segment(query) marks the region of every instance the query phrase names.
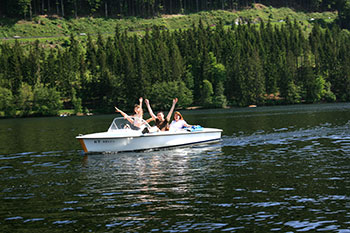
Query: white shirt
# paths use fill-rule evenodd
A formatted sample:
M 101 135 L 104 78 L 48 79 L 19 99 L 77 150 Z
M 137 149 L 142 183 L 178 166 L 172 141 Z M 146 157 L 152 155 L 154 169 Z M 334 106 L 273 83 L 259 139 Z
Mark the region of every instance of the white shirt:
M 186 121 L 184 120 L 179 120 L 177 121 L 173 120 L 170 125 L 169 131 L 175 131 L 183 129 L 185 125 L 187 125 Z

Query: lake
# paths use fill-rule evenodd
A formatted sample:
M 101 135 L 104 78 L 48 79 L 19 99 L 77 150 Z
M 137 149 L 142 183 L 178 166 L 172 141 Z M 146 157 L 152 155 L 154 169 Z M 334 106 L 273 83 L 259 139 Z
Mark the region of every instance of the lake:
M 219 232 L 310 232 L 320 231 L 350 233 L 350 103 L 307 105 L 181 111 L 188 123 L 223 129 L 222 141 L 218 143 L 154 151 L 84 155 L 75 135 L 107 130 L 113 118 L 120 115 L 105 115 L 85 117 L 6 119 L 0 119 L 0 232 L 186 232 L 190 231 Z

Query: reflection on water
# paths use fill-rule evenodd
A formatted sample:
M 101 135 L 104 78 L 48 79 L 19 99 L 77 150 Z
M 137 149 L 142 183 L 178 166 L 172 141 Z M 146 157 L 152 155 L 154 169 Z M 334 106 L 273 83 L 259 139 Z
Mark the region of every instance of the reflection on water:
M 251 110 L 221 110 L 212 115 L 207 112 L 184 112 L 185 120 L 198 122 L 202 125 L 224 129 L 223 140 L 219 143 L 155 151 L 108 154 L 97 154 L 82 156 L 78 142 L 73 142 L 75 134 L 106 130 L 104 126 L 108 127 L 111 116 L 101 116 L 97 118 L 51 119 L 52 123 L 39 129 L 32 126 L 39 125 L 40 119 L 23 119 L 11 120 L 11 125 L 18 120 L 25 135 L 37 135 L 30 139 L 0 136 L 0 140 L 8 142 L 1 144 L 0 163 L 0 232 L 60 232 L 64 231 L 93 232 L 167 232 L 200 231 L 247 232 L 350 232 L 350 157 L 350 111 L 347 104 L 339 105 L 310 106 L 305 109 L 299 107 L 273 108 Z M 55 143 L 34 143 L 55 135 Z M 7 131 L 9 125 L 0 121 L 5 127 L 0 128 L 1 132 Z M 104 122 L 94 126 L 93 120 Z M 63 129 L 75 128 L 64 134 Z
M 84 162 L 84 171 L 89 174 L 87 179 L 94 182 L 88 185 L 93 188 L 93 192 L 102 193 L 109 193 L 108 184 L 113 183 L 112 189 L 115 190 L 115 183 L 119 187 L 117 193 L 122 193 L 128 190 L 127 186 L 134 183 L 140 191 L 148 191 L 152 190 L 157 193 L 163 193 L 169 189 L 179 193 L 186 193 L 190 188 L 191 182 L 187 182 L 193 178 L 189 172 L 193 169 L 191 161 L 198 159 L 197 156 L 200 156 L 210 149 L 210 154 L 215 155 L 220 152 L 221 147 L 206 146 L 202 147 L 198 147 L 174 149 L 168 150 L 133 153 L 98 155 L 90 155 L 85 157 Z M 100 180 L 102 172 L 106 174 L 104 179 Z M 175 184 L 180 186 L 173 189 Z M 202 167 L 197 169 L 206 169 Z

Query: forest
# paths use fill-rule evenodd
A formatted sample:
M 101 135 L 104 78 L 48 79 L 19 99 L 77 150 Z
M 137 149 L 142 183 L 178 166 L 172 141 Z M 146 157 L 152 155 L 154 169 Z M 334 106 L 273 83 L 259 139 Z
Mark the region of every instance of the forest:
M 267 6 L 278 7 L 288 7 L 308 11 L 331 11 L 335 10 L 342 11 L 343 8 L 349 8 L 349 0 L 2 0 L 0 3 L 0 15 L 12 18 L 19 18 L 30 19 L 35 15 L 57 15 L 61 17 L 80 17 L 84 16 L 105 17 L 127 17 L 131 16 L 142 17 L 153 17 L 162 14 L 185 14 L 202 11 L 214 10 L 218 9 L 225 10 L 238 10 L 250 6 L 254 3 L 260 3 Z
M 60 109 L 73 109 L 76 113 L 92 111 L 99 112 L 112 112 L 114 104 L 125 110 L 130 110 L 139 97 L 149 98 L 157 110 L 170 107 L 172 98 L 179 97 L 178 107 L 199 106 L 210 108 L 220 108 L 228 106 L 267 105 L 345 101 L 350 101 L 350 35 L 348 30 L 350 22 L 350 0 L 282 0 L 249 1 L 237 0 L 118 0 L 2 0 L 0 4 L 0 15 L 4 17 L 30 20 L 32 16 L 44 14 L 51 15 L 57 14 L 61 17 L 78 17 L 88 15 L 96 17 L 157 17 L 161 14 L 180 14 L 214 9 L 239 10 L 257 2 L 275 6 L 287 6 L 306 11 L 338 10 L 338 19 L 332 23 L 314 21 L 311 29 L 301 21 L 286 19 L 280 22 L 221 21 L 214 25 L 205 24 L 205 17 L 196 22 L 188 29 L 170 30 L 156 26 L 151 26 L 141 34 L 129 34 L 121 25 L 116 24 L 114 36 L 90 35 L 81 38 L 73 34 L 61 44 L 48 44 L 37 41 L 28 44 L 18 39 L 11 43 L 5 40 L 0 42 L 0 116 L 10 117 L 40 115 L 57 115 Z
M 38 41 L 26 45 L 17 40 L 13 43 L 5 42 L 0 43 L 0 110 L 7 116 L 46 115 L 55 115 L 60 108 L 74 108 L 77 113 L 92 109 L 102 112 L 112 112 L 114 104 L 125 110 L 130 110 L 140 97 L 149 98 L 157 109 L 169 109 L 173 97 L 179 97 L 178 107 L 184 107 L 198 105 L 210 108 L 220 108 L 228 105 L 233 106 L 264 105 L 346 101 L 350 101 L 350 35 L 348 30 L 343 30 L 336 24 L 324 25 L 315 23 L 310 34 L 306 35 L 300 22 L 287 19 L 281 24 L 274 24 L 270 22 L 257 24 L 252 23 L 205 25 L 202 20 L 193 24 L 192 29 L 168 31 L 154 26 L 142 36 L 135 35 L 130 36 L 117 25 L 113 36 L 104 37 L 100 35 L 95 38 L 88 35 L 85 40 L 79 40 L 73 34 L 63 45 L 46 47 Z

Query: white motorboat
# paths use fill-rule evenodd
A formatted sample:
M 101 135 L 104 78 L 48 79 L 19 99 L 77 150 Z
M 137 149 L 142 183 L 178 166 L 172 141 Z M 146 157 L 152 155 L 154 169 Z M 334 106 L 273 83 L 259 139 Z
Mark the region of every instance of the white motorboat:
M 159 131 L 152 132 L 155 127 L 150 127 L 148 123 L 142 119 L 130 117 L 127 119 L 120 117 L 114 119 L 107 132 L 104 132 L 82 135 L 76 137 L 80 142 L 83 148 L 84 152 L 110 152 L 133 151 L 153 149 L 187 145 L 199 143 L 206 143 L 220 140 L 222 131 L 221 129 L 196 127 L 193 127 L 172 132 L 173 131 Z

